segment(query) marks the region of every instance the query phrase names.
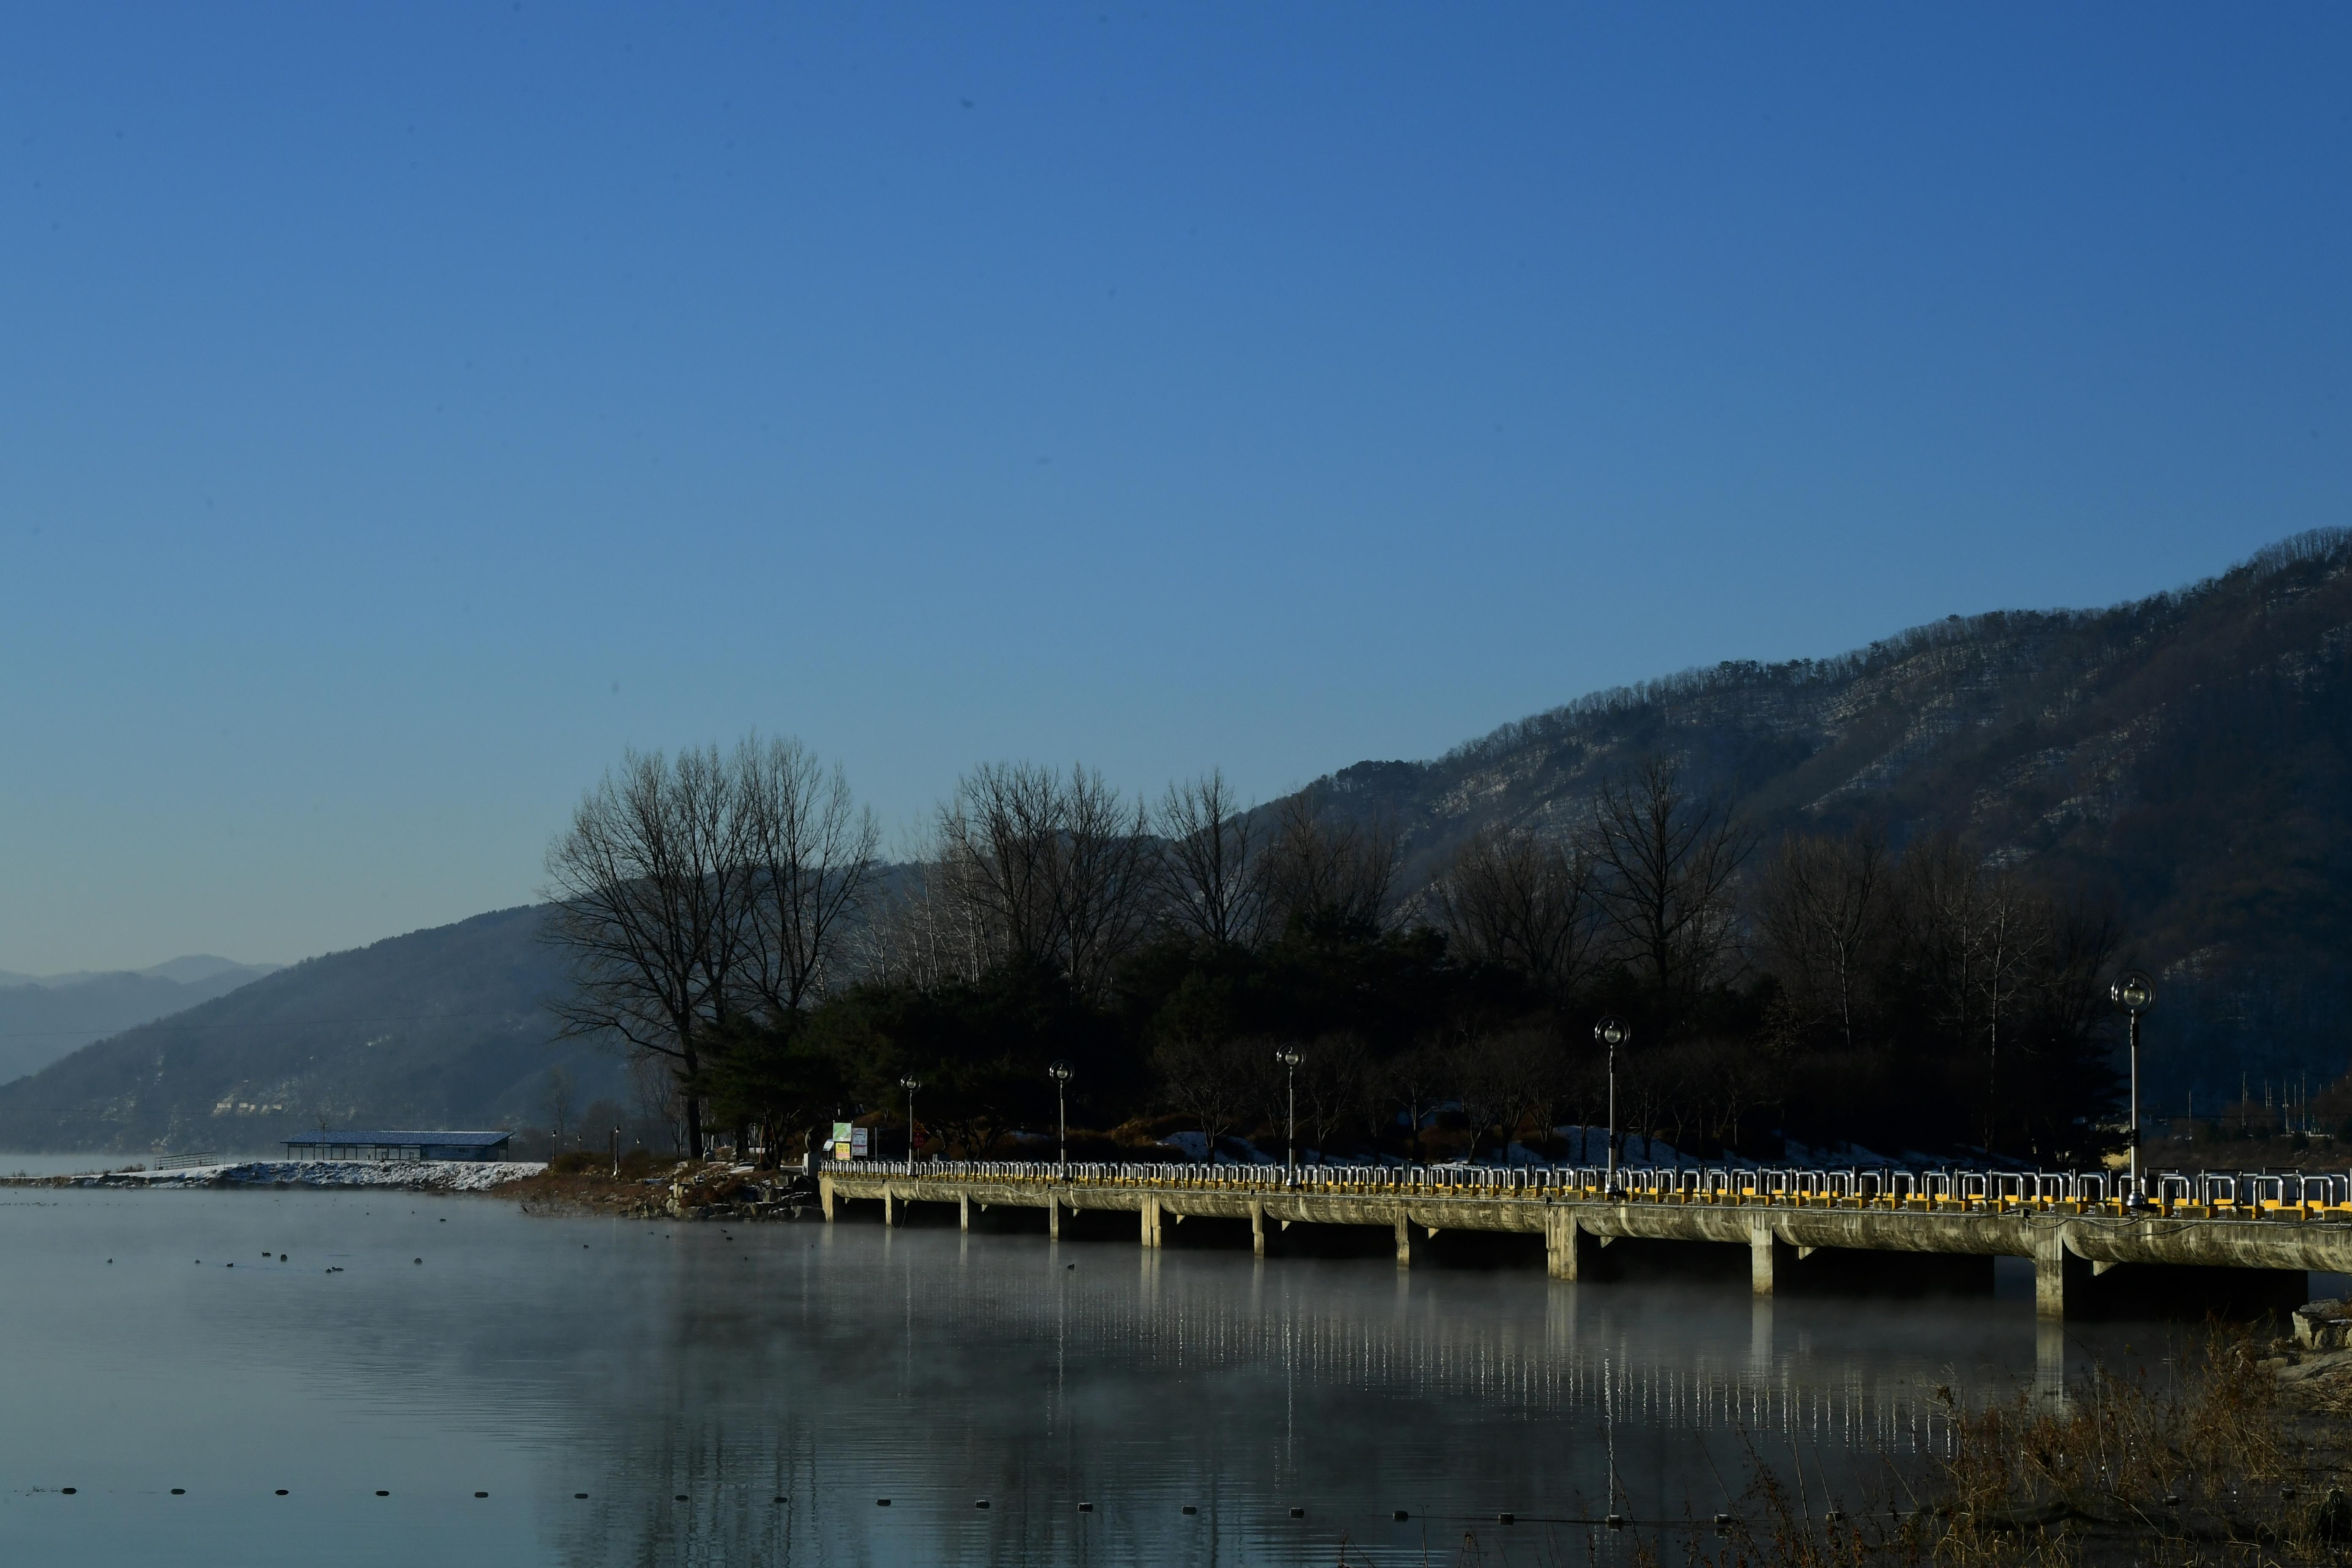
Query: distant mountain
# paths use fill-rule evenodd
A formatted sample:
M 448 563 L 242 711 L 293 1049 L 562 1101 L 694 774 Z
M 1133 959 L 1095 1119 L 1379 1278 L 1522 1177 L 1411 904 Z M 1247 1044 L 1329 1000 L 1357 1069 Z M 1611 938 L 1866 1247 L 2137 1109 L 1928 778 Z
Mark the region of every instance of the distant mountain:
M 2138 962 L 2161 969 L 2168 984 L 2148 1031 L 2157 1103 L 2172 1107 L 2193 1088 L 2202 1104 L 2307 1073 L 2315 1088 L 2352 1063 L 2352 530 L 2326 530 L 2289 540 L 2208 582 L 2103 610 L 1992 613 L 1916 628 L 1840 658 L 1771 665 L 1739 661 L 1591 696 L 1495 731 L 1430 763 L 1361 763 L 1310 785 L 1336 811 L 1392 823 L 1402 833 L 1408 888 L 1422 883 L 1471 832 L 1487 824 L 1565 834 L 1587 820 L 1600 783 L 1640 757 L 1678 757 L 1696 786 L 1727 792 L 1766 829 L 1838 830 L 1874 820 L 1899 841 L 1943 829 L 1962 835 L 1987 856 L 2112 908 Z
M 280 966 L 247 964 L 212 956 L 180 957 L 142 971 L 29 976 L 0 973 L 0 1083 L 34 1072 L 86 1044 L 136 1025 L 162 1018 L 229 992 L 276 971 Z
M 561 980 L 556 956 L 537 940 L 540 911 L 527 908 L 498 912 L 295 964 L 168 1017 L 89 1045 L 0 1089 L 0 1149 L 145 1152 L 154 1148 L 259 1151 L 293 1131 L 316 1125 L 488 1128 L 546 1124 L 549 1070 L 560 1067 L 571 1077 L 575 1110 L 598 1099 L 629 1100 L 621 1062 L 583 1046 L 551 1047 L 553 1025 L 542 1004 Z
M 166 980 L 182 984 L 203 983 L 228 973 L 253 980 L 286 966 L 273 963 L 247 964 L 215 955 L 184 955 L 142 969 L 121 971 L 80 971 L 36 975 L 0 971 L 0 986 L 27 984 L 56 987 L 75 985 L 91 980 L 126 975 Z

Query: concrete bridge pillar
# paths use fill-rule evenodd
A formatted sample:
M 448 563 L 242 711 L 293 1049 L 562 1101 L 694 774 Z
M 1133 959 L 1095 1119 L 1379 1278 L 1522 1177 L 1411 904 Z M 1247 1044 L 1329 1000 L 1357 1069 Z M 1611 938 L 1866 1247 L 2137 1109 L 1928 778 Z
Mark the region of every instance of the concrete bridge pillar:
M 2065 1246 L 2063 1230 L 2055 1223 L 2033 1226 L 2036 1317 L 2050 1323 L 2064 1321 L 2070 1294 L 2079 1296 L 2088 1283 L 2091 1271 L 2089 1262 L 2075 1256 Z
M 969 1232 L 971 1216 L 971 1201 L 968 1194 L 959 1194 L 960 1218 L 960 1228 L 965 1232 Z
M 1557 1208 L 1547 1214 L 1545 1232 L 1548 1276 L 1553 1279 L 1573 1281 L 1579 1279 L 1585 1237 L 1572 1213 L 1563 1208 Z
M 824 1222 L 831 1225 L 835 1220 L 835 1192 L 832 1179 L 828 1176 L 820 1178 L 819 1184 L 820 1206 Z
M 1159 1201 L 1152 1197 L 1146 1197 L 1142 1202 L 1139 1213 L 1139 1244 L 1146 1248 L 1159 1248 L 1161 1245 L 1160 1226 L 1161 1217 Z
M 1253 1202 L 1249 1205 L 1254 1256 L 1263 1259 L 1266 1255 L 1265 1216 L 1263 1202 Z
M 1396 1264 L 1399 1268 L 1411 1268 L 1414 1244 L 1412 1236 L 1412 1223 L 1401 1213 L 1394 1225 Z
M 893 1192 L 888 1186 L 885 1185 L 882 1192 L 883 1215 L 885 1226 L 896 1226 L 896 1215 Z
M 1056 1195 L 1049 1194 L 1047 1206 L 1049 1227 L 1049 1239 L 1058 1241 L 1061 1228 L 1062 1206 Z
M 1775 1291 L 1776 1238 L 1769 1225 L 1758 1224 L 1750 1228 L 1751 1268 L 1751 1292 L 1756 1297 L 1771 1297 Z

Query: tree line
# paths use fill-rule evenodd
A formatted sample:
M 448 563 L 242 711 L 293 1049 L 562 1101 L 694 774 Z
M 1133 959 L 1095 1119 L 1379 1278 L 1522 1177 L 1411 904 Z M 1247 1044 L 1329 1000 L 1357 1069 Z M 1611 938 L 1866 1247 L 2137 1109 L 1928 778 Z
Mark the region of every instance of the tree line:
M 1726 795 L 1696 790 L 1672 758 L 1643 759 L 1603 784 L 1577 821 L 1471 834 L 1424 884 L 1403 885 L 1400 834 L 1314 789 L 1255 807 L 1213 771 L 1147 801 L 1123 797 L 1095 770 L 1008 763 L 974 768 L 935 813 L 915 854 L 885 865 L 876 826 L 841 775 L 790 740 L 629 756 L 584 797 L 549 852 L 549 935 L 570 958 L 571 988 L 556 1006 L 564 1034 L 608 1039 L 631 1053 L 647 1093 L 672 1109 L 683 1153 L 701 1157 L 715 1128 L 792 1159 L 830 1121 L 876 1110 L 901 1128 L 909 1079 L 930 1145 L 977 1158 L 1052 1151 L 1055 1060 L 1072 1065 L 1068 1105 L 1082 1152 L 1140 1152 L 1180 1126 L 1205 1156 L 1237 1137 L 1278 1149 L 1295 1102 L 1298 1145 L 1321 1153 L 1485 1158 L 1569 1152 L 1552 1129 L 1601 1124 L 1608 1089 L 1592 1021 L 1607 1014 L 1633 1027 L 1616 1074 L 1619 1131 L 1702 1157 L 1856 1142 L 1880 1152 L 1979 1151 L 2051 1161 L 2095 1158 L 2118 1089 L 2102 983 L 2118 947 L 2114 923 L 1943 836 L 1895 845 L 1875 828 L 1765 840 Z

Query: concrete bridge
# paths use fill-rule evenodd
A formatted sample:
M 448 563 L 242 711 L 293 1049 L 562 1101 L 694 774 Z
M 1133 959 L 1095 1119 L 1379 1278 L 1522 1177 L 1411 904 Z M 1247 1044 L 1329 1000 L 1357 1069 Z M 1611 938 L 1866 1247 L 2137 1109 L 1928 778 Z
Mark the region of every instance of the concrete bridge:
M 1259 1257 L 1272 1235 L 1297 1225 L 1376 1227 L 1393 1236 L 1397 1266 L 1411 1267 L 1417 1245 L 1449 1230 L 1540 1235 L 1550 1277 L 1576 1280 L 1601 1248 L 1622 1239 L 1746 1246 L 1753 1292 L 1767 1297 L 1818 1252 L 2029 1258 L 2035 1268 L 2037 1316 L 2054 1322 L 2085 1305 L 2092 1291 L 2155 1298 L 2196 1287 L 2198 1269 L 2272 1308 L 2301 1304 L 2308 1271 L 2352 1273 L 2352 1177 L 2294 1173 L 2169 1173 L 2152 1180 L 2141 1204 L 2126 1204 L 2118 1179 L 2094 1173 L 1944 1171 L 1665 1169 L 1601 1170 L 1312 1166 L 1286 1173 L 1280 1167 L 958 1162 L 826 1163 L 817 1178 L 826 1221 L 847 1201 L 878 1202 L 887 1225 L 911 1203 L 955 1204 L 968 1230 L 974 1206 L 1044 1209 L 1048 1232 L 1058 1239 L 1066 1216 L 1100 1211 L 1135 1215 L 1141 1246 L 1161 1247 L 1169 1226 L 1193 1216 L 1247 1222 Z M 2106 1286 L 2091 1282 L 2118 1268 L 2129 1271 Z

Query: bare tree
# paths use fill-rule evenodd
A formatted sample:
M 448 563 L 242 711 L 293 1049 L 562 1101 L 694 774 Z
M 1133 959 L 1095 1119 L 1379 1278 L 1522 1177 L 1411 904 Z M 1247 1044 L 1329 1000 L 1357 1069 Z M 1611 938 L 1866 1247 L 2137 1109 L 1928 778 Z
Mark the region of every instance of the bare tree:
M 1848 1047 L 1853 1047 L 1866 1000 L 1864 994 L 1889 931 L 1890 894 L 1884 835 L 1866 827 L 1850 836 L 1786 836 L 1762 878 L 1756 902 L 1756 925 L 1767 964 L 1780 979 L 1782 1005 L 1798 1028 L 1826 1023 Z
M 1154 826 L 1162 841 L 1161 864 L 1162 907 L 1171 925 L 1213 943 L 1254 947 L 1263 934 L 1265 902 L 1265 866 L 1250 811 L 1239 804 L 1218 769 L 1192 781 L 1171 785 L 1156 814 Z
M 573 1086 L 570 1077 L 561 1066 L 550 1068 L 545 1089 L 545 1097 L 550 1121 L 551 1143 L 553 1148 L 561 1150 L 571 1131 L 573 1101 Z
M 1098 773 L 1076 765 L 1066 779 L 1055 770 L 1027 764 L 990 764 L 966 776 L 939 817 L 939 873 L 944 892 L 962 906 L 984 938 L 991 962 L 1007 960 L 1064 973 L 1083 995 L 1101 995 L 1116 965 L 1139 941 L 1150 919 L 1157 869 L 1142 806 L 1122 804 Z
M 1473 961 L 1499 964 L 1526 975 L 1555 999 L 1563 1001 L 1580 987 L 1590 973 L 1599 931 L 1600 904 L 1594 893 L 1593 862 L 1589 849 L 1542 838 L 1529 832 L 1481 828 L 1464 844 L 1431 889 L 1439 920 L 1454 951 Z
M 740 847 L 751 870 L 746 908 L 751 929 L 744 975 L 748 991 L 766 1011 L 771 1026 L 782 1027 L 824 988 L 839 963 L 845 934 L 870 885 L 879 834 L 871 813 L 856 806 L 845 777 L 837 765 L 829 774 L 797 740 L 747 741 L 738 752 L 734 767 Z
M 1627 778 L 1604 782 L 1595 804 L 1591 837 L 1592 854 L 1601 871 L 1597 891 L 1624 959 L 1671 1014 L 1721 974 L 1733 950 L 1732 881 L 1753 847 L 1753 832 L 1722 797 L 1696 797 L 1683 786 L 1677 763 L 1653 758 Z
M 1391 894 L 1400 862 L 1401 837 L 1391 823 L 1381 818 L 1369 823 L 1339 819 L 1318 792 L 1309 790 L 1290 796 L 1278 806 L 1275 836 L 1266 858 L 1266 913 L 1277 924 L 1322 920 L 1374 931 L 1385 924 L 1392 907 Z
M 1064 814 L 1055 900 L 1060 942 L 1066 969 L 1079 994 L 1097 998 L 1106 994 L 1117 965 L 1139 944 L 1150 927 L 1158 889 L 1158 864 L 1143 805 L 1125 805 L 1097 773 L 1074 765 L 1063 792 Z
M 633 752 L 584 798 L 548 853 L 549 936 L 570 958 L 571 989 L 554 1006 L 564 1037 L 616 1037 L 633 1052 L 665 1058 L 682 1083 L 688 1153 L 698 1160 L 705 1151 L 698 1084 L 705 1037 L 724 1026 L 741 993 L 752 937 L 747 914 L 753 877 L 743 846 L 733 778 L 715 748 L 680 752 L 674 761 Z
M 1497 1134 L 1497 1161 L 1507 1163 L 1509 1146 L 1528 1121 L 1553 1103 L 1559 1093 L 1559 1047 L 1555 1033 L 1540 1024 L 1530 1023 L 1491 1032 L 1483 1030 L 1468 1035 L 1447 1054 L 1448 1082 L 1472 1130 L 1469 1155 L 1475 1159 L 1480 1140 L 1490 1131 Z
M 1392 1107 L 1405 1113 L 1410 1130 L 1409 1157 L 1414 1161 L 1422 1158 L 1421 1127 L 1428 1113 L 1443 1100 L 1451 1068 L 1447 1057 L 1433 1043 L 1424 1040 L 1414 1044 L 1390 1059 L 1381 1076 L 1382 1108 Z
M 1197 1121 L 1205 1141 L 1204 1161 L 1213 1163 L 1220 1141 L 1262 1109 L 1276 1042 L 1266 1037 L 1184 1030 L 1163 1038 L 1151 1054 L 1168 1103 Z
M 1334 1134 L 1361 1115 L 1371 1095 L 1371 1059 L 1364 1040 L 1352 1031 L 1334 1031 L 1318 1036 L 1303 1047 L 1304 1060 L 1298 1072 L 1299 1114 L 1308 1146 L 1324 1155 Z

